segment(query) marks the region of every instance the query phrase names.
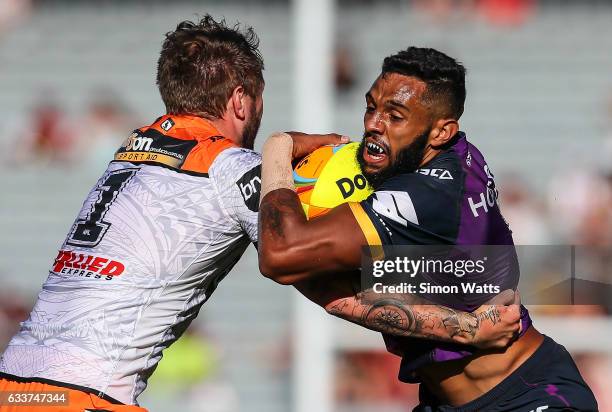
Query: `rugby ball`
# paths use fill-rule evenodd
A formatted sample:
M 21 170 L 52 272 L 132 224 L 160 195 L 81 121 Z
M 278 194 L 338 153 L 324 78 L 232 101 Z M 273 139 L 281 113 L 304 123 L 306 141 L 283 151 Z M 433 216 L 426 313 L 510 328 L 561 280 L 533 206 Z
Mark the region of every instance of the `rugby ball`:
M 323 215 L 333 208 L 343 203 L 350 202 L 358 202 L 364 200 L 373 192 L 362 173 L 356 158 L 359 143 L 355 142 L 347 144 L 334 146 L 324 146 L 314 151 L 302 159 L 296 166 L 293 173 L 293 177 L 296 190 L 308 219 Z

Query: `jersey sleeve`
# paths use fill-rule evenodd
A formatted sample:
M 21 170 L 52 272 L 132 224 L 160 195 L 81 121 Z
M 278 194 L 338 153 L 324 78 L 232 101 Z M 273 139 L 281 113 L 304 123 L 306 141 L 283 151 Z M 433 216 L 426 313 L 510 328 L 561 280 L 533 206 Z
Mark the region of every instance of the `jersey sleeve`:
M 221 153 L 212 165 L 210 172 L 211 176 L 215 181 L 222 202 L 228 215 L 243 229 L 253 243 L 257 242 L 258 233 L 257 232 L 259 203 L 261 190 L 261 155 L 251 150 L 240 148 L 230 148 Z

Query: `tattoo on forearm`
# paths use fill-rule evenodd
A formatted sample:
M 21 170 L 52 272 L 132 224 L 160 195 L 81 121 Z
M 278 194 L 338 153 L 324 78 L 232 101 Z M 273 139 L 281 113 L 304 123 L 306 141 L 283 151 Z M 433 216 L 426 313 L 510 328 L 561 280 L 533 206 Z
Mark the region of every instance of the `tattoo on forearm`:
M 362 316 L 362 320 L 373 328 L 382 331 L 400 331 L 404 330 L 409 331 L 419 327 L 415 321 L 414 315 L 410 307 L 402 304 L 402 302 L 392 299 L 384 299 L 372 305 Z
M 262 226 L 258 232 L 263 234 L 264 230 L 273 232 L 275 236 L 283 238 L 284 236 L 281 217 L 281 211 L 276 207 L 272 204 L 262 204 L 260 208 L 260 217 Z
M 475 336 L 479 327 L 479 320 L 476 315 L 469 313 L 459 313 L 449 308 L 441 306 L 436 306 L 441 312 L 446 314 L 442 321 L 445 328 L 448 332 L 450 337 L 453 337 L 461 335 L 466 335 L 471 338 Z
M 479 314 L 479 321 L 483 321 L 487 320 L 489 321 L 494 325 L 501 321 L 501 316 L 496 306 L 492 305 L 491 305 L 483 312 Z
M 346 313 L 346 309 L 347 309 L 349 305 L 348 300 L 350 299 L 342 299 L 337 302 L 332 304 L 327 308 L 327 312 L 335 316 L 340 316 Z
M 435 306 L 420 306 L 420 310 L 414 310 L 412 306 L 401 300 L 387 297 L 378 299 L 373 303 L 364 303 L 361 298 L 365 295 L 361 292 L 358 297 L 340 299 L 326 308 L 328 313 L 351 321 L 376 331 L 404 336 L 413 336 L 426 338 L 449 339 L 453 337 L 454 328 L 449 329 L 442 321 L 447 318 L 451 319 L 449 313 L 454 311 L 444 308 L 445 318 L 441 317 L 439 308 Z
M 490 321 L 494 325 L 501 320 L 499 312 L 495 306 L 490 306 L 486 311 L 476 314 L 458 311 L 439 305 L 424 305 L 412 306 L 415 302 L 408 302 L 402 299 L 378 296 L 373 298 L 366 292 L 360 292 L 357 296 L 337 300 L 326 309 L 331 314 L 351 321 L 374 330 L 395 335 L 429 338 L 448 341 L 459 338 L 455 341 L 468 342 L 475 338 L 483 322 Z
M 275 190 L 264 197 L 260 206 L 260 224 L 259 233 L 268 233 L 280 238 L 285 238 L 285 226 L 282 219 L 297 213 L 302 213 L 301 206 L 294 192 L 288 189 L 284 190 Z

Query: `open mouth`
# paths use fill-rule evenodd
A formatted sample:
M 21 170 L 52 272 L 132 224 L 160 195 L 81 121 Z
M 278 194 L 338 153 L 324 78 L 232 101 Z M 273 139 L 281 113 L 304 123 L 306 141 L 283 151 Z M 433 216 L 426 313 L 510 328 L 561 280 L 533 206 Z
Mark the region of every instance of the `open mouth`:
M 380 143 L 368 138 L 366 142 L 363 155 L 366 162 L 371 164 L 383 162 L 387 158 L 388 150 L 384 144 Z

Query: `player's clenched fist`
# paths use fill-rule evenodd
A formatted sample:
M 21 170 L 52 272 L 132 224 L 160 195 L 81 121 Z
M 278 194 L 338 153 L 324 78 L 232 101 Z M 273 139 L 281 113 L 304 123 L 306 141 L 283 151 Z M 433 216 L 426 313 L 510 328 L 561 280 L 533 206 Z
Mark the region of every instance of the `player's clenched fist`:
M 481 348 L 505 348 L 518 337 L 520 330 L 520 305 L 516 304 L 507 306 L 485 305 L 477 309 L 473 314 L 478 325 L 476 333 L 473 340 L 474 345 Z

